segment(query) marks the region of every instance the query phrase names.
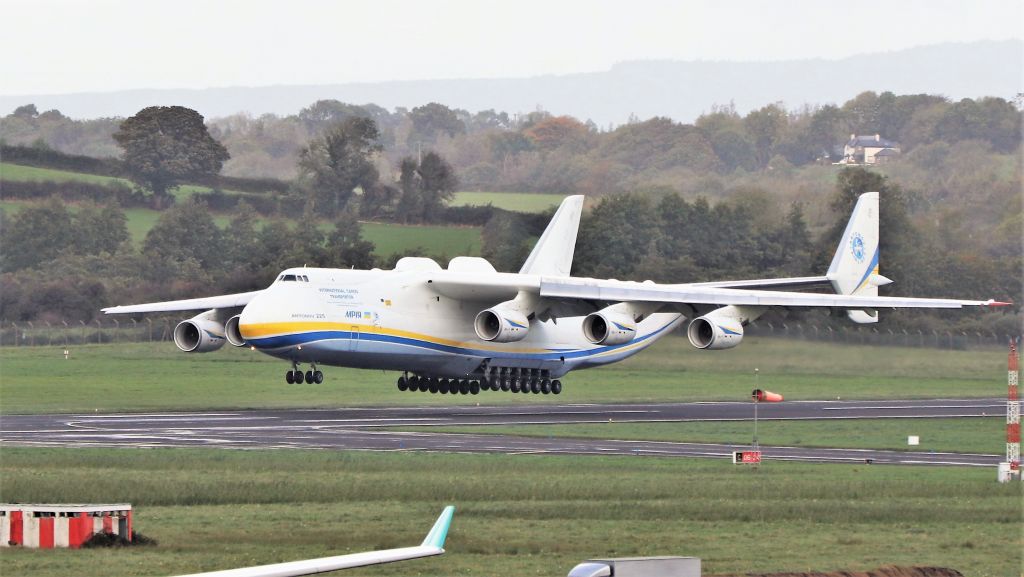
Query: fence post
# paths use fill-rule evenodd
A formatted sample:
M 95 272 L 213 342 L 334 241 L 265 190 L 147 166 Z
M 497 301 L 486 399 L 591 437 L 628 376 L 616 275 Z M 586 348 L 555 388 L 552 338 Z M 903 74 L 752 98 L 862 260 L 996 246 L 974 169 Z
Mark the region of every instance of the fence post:
M 14 342 L 15 346 L 20 346 L 19 343 L 20 342 L 19 335 L 20 329 L 16 323 L 12 322 L 11 324 L 13 328 L 14 336 Z
M 133 339 L 138 336 L 137 335 L 137 322 L 134 318 L 130 318 L 130 319 L 132 323 L 132 337 L 131 342 L 137 342 Z
M 27 321 L 28 326 L 30 331 L 29 334 L 30 335 L 29 340 L 29 345 L 35 347 L 35 329 L 34 325 L 31 321 Z
M 118 338 L 120 330 L 120 325 L 119 321 L 116 320 L 116 318 L 112 318 L 112 322 L 114 322 L 115 326 L 114 339 L 113 337 L 112 342 L 118 342 Z
M 61 321 L 64 326 L 63 334 L 64 338 L 64 343 L 65 349 L 68 345 L 68 337 L 69 327 L 68 323 L 64 320 L 62 318 L 62 321 Z
M 152 319 L 148 317 L 146 319 L 148 326 L 148 338 L 149 342 L 152 342 L 153 338 L 153 332 Z
M 79 323 L 81 324 L 82 328 L 82 338 L 81 342 L 83 345 L 86 344 L 87 340 L 86 333 L 86 325 L 84 321 L 80 320 Z
M 95 321 L 97 325 L 98 329 L 97 334 L 97 342 L 98 344 L 102 342 L 102 327 L 101 323 L 99 319 L 96 319 Z
M 52 334 L 52 327 L 50 322 L 48 321 L 44 321 L 46 325 L 47 329 L 48 341 L 48 346 L 52 346 L 53 342 Z

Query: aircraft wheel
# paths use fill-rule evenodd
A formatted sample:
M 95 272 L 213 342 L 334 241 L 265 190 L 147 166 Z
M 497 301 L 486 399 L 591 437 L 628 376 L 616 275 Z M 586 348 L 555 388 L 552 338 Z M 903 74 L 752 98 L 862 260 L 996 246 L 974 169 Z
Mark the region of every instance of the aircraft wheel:
M 425 392 L 429 390 L 429 384 L 430 382 L 428 378 L 424 377 L 418 377 L 418 392 Z
M 551 383 L 549 379 L 542 379 L 540 383 L 541 392 L 546 395 L 551 392 Z
M 436 379 L 430 379 L 428 385 L 428 389 L 430 393 L 434 394 L 438 393 L 439 389 L 438 382 Z
M 294 384 L 294 375 L 293 371 L 288 370 L 290 371 L 287 371 L 285 376 L 285 380 L 287 384 Z
M 397 378 L 397 386 L 398 390 L 402 391 L 406 391 L 408 388 L 408 383 L 406 378 L 404 375 Z
M 539 394 L 541 392 L 539 379 L 532 379 L 530 385 L 531 392 L 534 394 Z
M 313 371 L 311 370 L 310 370 L 305 373 L 305 382 L 311 384 L 315 383 L 315 376 Z
M 556 395 L 560 394 L 562 390 L 562 383 L 557 379 L 551 382 L 551 387 L 552 393 Z
M 301 370 L 297 370 L 293 372 L 294 383 L 299 384 L 303 384 L 304 380 L 303 376 L 303 372 Z
M 315 371 L 314 372 L 314 382 L 317 384 L 322 384 L 324 380 L 324 375 L 322 371 L 318 370 L 317 370 Z
M 511 379 L 510 379 L 506 377 L 507 378 L 505 378 L 501 380 L 500 389 L 501 391 L 506 392 L 510 390 L 511 386 Z
M 450 387 L 448 379 L 439 379 L 437 387 L 440 394 L 448 394 Z
M 518 379 L 510 379 L 509 390 L 513 393 L 518 393 L 520 389 L 520 383 Z
M 469 394 L 470 390 L 470 385 L 469 381 L 465 380 L 459 380 L 459 390 L 460 394 L 465 395 Z
M 469 390 L 470 394 L 475 395 L 479 394 L 481 390 L 481 386 L 479 382 L 474 380 L 469 383 Z

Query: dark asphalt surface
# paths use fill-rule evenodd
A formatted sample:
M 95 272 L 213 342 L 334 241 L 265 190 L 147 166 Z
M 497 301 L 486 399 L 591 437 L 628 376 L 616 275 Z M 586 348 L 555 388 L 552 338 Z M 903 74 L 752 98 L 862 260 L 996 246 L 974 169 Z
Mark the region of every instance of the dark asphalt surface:
M 626 422 L 670 422 L 753 419 L 752 403 L 698 403 L 570 405 L 527 405 L 257 410 L 202 412 L 114 414 L 11 415 L 0 417 L 0 443 L 7 446 L 132 447 L 307 448 L 345 450 L 426 451 L 522 454 L 564 454 L 726 458 L 744 445 L 531 437 L 515 436 L 515 425 Z M 758 405 L 759 419 L 768 420 L 973 417 L 1005 418 L 1005 400 L 996 399 L 932 399 L 887 401 L 792 401 Z M 893 451 L 761 446 L 764 459 L 855 463 L 859 462 L 975 466 L 994 466 L 1003 458 L 999 455 L 954 454 L 919 451 Z M 436 426 L 495 425 L 508 426 L 508 434 L 455 434 L 430 431 Z M 407 432 L 382 430 L 396 427 L 415 430 Z

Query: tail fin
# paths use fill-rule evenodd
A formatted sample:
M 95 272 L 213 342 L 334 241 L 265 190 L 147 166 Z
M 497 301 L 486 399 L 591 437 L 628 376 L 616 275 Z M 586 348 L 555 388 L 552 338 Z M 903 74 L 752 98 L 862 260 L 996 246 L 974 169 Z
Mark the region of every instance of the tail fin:
M 582 211 L 584 196 L 576 195 L 564 199 L 521 269 L 519 274 L 531 274 L 569 277 L 571 269 L 579 223 Z
M 879 192 L 867 192 L 860 196 L 827 273 L 827 277 L 838 294 L 872 296 L 878 296 L 878 286 L 888 284 L 893 281 L 879 274 Z M 862 324 L 878 322 L 878 311 L 847 310 L 847 314 L 852 321 Z

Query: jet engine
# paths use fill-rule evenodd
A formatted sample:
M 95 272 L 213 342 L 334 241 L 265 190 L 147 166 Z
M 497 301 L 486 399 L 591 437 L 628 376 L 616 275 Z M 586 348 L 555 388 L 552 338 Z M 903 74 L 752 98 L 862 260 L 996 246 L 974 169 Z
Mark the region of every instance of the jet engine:
M 700 349 L 717 350 L 733 348 L 741 343 L 744 333 L 742 323 L 732 316 L 721 314 L 715 314 L 719 311 L 715 311 L 707 315 L 694 319 L 688 326 L 687 335 L 690 342 L 693 346 Z
M 614 312 L 606 309 L 588 315 L 583 322 L 583 332 L 588 341 L 594 344 L 614 345 L 626 343 L 636 337 L 636 323 L 631 315 L 620 312 Z
M 246 343 L 240 332 L 239 325 L 240 315 L 236 315 L 228 319 L 224 326 L 224 334 L 228 343 L 236 347 L 240 347 L 245 346 Z
M 523 312 L 512 306 L 514 301 L 508 301 L 480 312 L 476 317 L 474 323 L 474 328 L 477 335 L 482 340 L 502 343 L 519 341 L 527 336 L 529 329 L 529 320 Z
M 209 352 L 214 351 L 222 347 L 225 341 L 225 326 L 215 319 L 216 310 L 210 310 L 188 320 L 183 321 L 176 326 L 173 333 L 174 342 L 179 349 L 185 352 Z

